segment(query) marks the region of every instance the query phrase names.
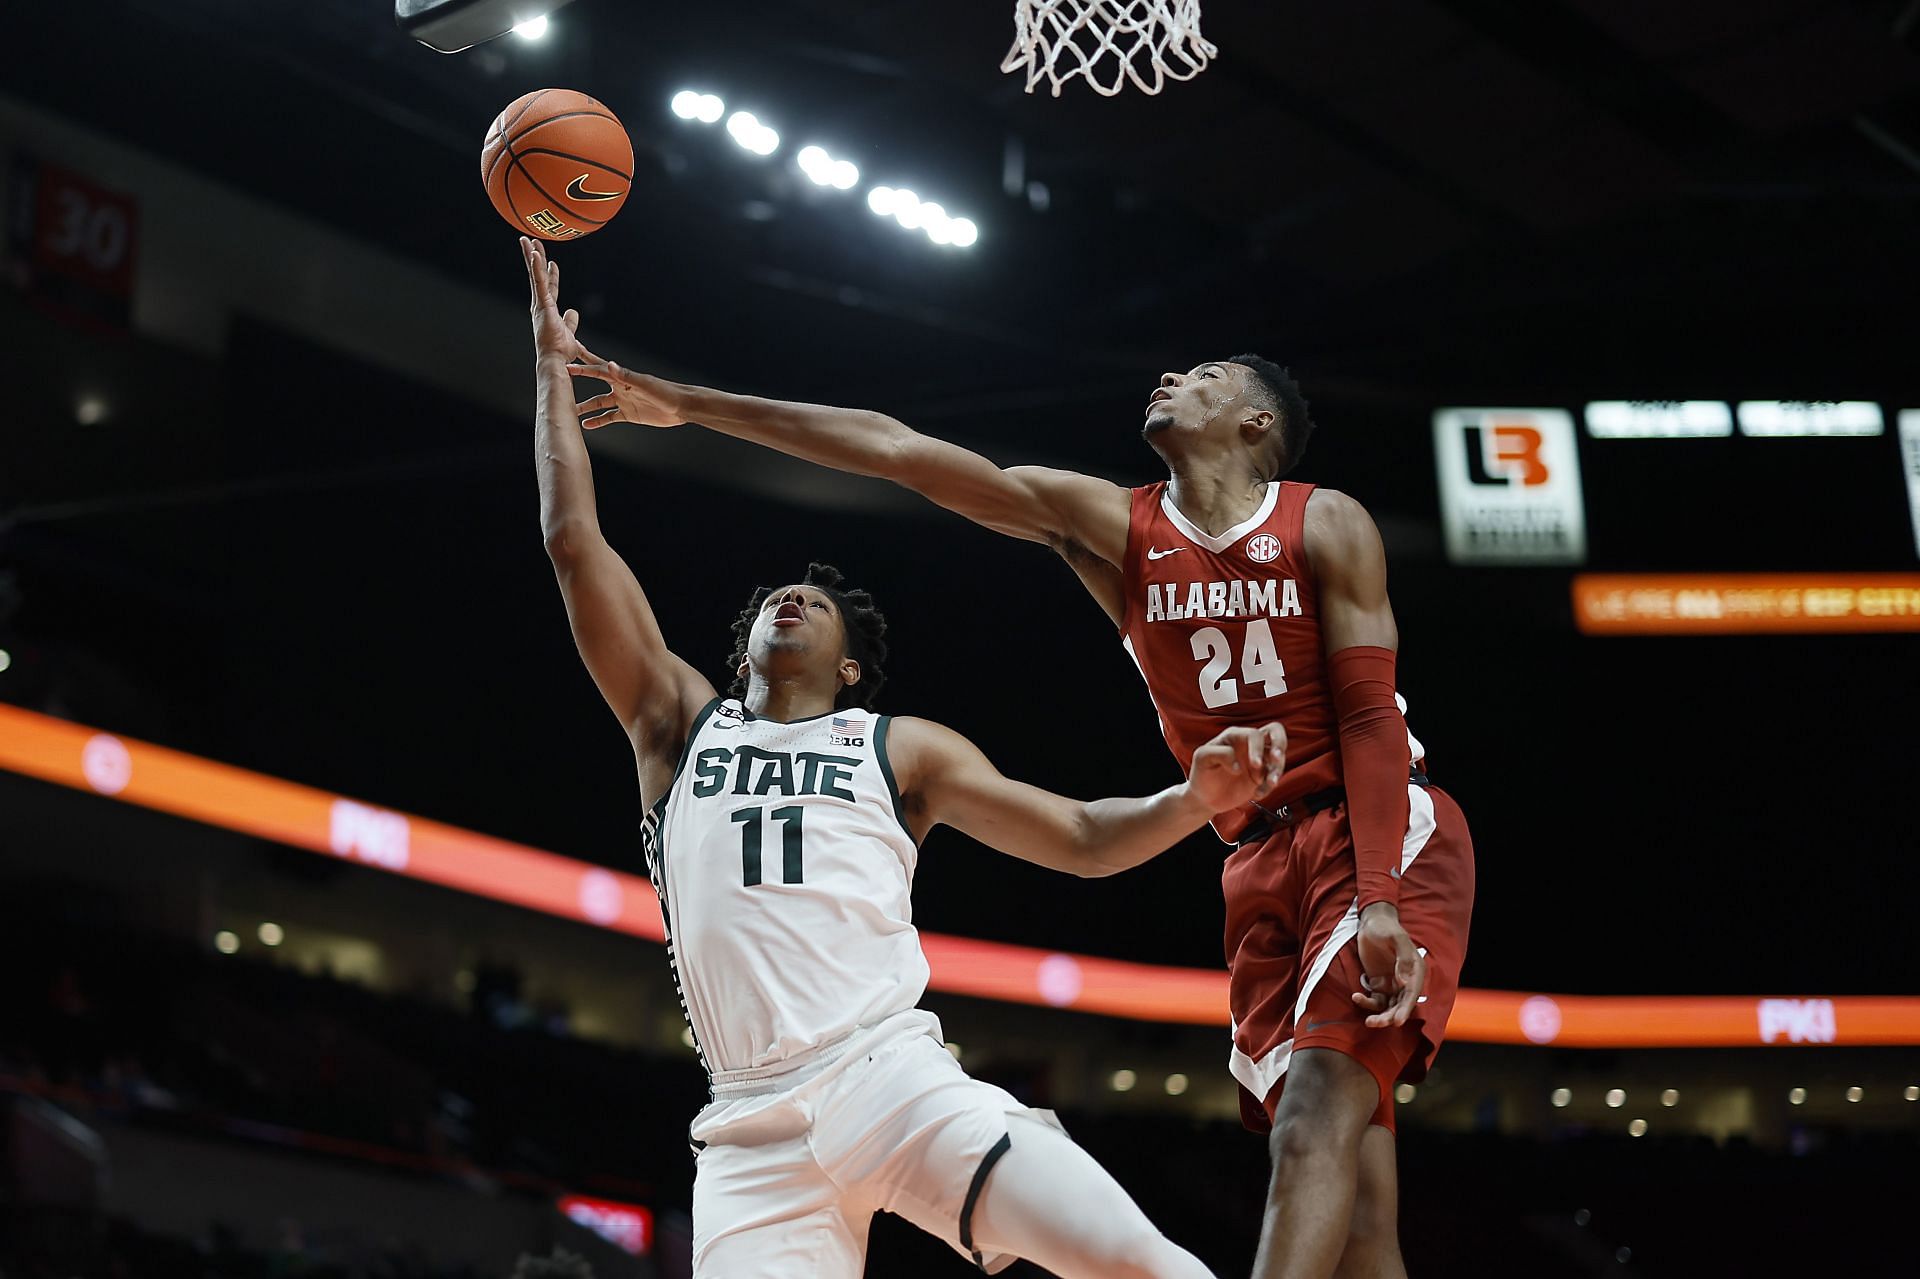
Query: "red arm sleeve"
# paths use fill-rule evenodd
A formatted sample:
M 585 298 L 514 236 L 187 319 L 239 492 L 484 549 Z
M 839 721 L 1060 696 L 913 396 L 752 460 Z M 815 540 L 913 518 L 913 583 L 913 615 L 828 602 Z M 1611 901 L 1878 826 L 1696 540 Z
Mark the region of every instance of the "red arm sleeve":
M 1380 901 L 1397 904 L 1399 870 L 1409 817 L 1408 778 L 1410 760 L 1406 725 L 1394 699 L 1395 652 L 1378 646 L 1353 646 L 1330 655 L 1327 668 L 1337 720 L 1348 818 L 1355 850 L 1359 909 Z

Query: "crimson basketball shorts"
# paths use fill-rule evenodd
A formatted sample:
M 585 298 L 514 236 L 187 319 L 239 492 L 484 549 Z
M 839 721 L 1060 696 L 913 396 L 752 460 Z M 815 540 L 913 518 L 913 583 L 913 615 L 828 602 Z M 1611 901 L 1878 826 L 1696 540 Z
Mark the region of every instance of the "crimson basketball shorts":
M 1428 963 L 1424 999 L 1402 1027 L 1370 1029 L 1350 996 L 1363 989 L 1357 947 L 1358 919 L 1354 851 L 1344 802 L 1233 851 L 1222 869 L 1233 1032 L 1230 1070 L 1241 1086 L 1242 1118 L 1253 1131 L 1269 1130 L 1292 1054 L 1306 1048 L 1330 1048 L 1362 1062 L 1379 1083 L 1380 1102 L 1370 1122 L 1393 1130 L 1393 1086 L 1423 1080 L 1444 1037 L 1465 953 L 1474 887 L 1473 853 L 1465 818 L 1454 800 L 1437 788 L 1409 783 L 1409 825 L 1403 841 L 1398 909 L 1401 921 Z

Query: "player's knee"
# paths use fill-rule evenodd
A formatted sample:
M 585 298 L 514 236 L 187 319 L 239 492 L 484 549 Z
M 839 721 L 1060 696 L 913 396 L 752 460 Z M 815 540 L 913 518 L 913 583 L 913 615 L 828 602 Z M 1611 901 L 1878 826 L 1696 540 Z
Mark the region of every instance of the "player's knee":
M 1115 1279 L 1170 1279 L 1190 1272 L 1182 1263 L 1186 1256 L 1149 1223 L 1143 1221 L 1136 1224 L 1104 1231 L 1093 1256 L 1088 1259 L 1088 1273 Z
M 1276 1164 L 1324 1158 L 1337 1158 L 1345 1162 L 1356 1157 L 1359 1133 L 1341 1116 L 1327 1109 L 1307 1106 L 1289 1107 L 1283 1106 L 1275 1121 L 1269 1140 L 1270 1152 Z

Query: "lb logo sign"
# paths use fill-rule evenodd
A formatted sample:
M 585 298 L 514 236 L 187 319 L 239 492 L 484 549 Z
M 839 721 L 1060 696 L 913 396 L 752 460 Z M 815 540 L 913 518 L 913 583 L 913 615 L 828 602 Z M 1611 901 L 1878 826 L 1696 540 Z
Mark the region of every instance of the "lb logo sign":
M 1586 551 L 1584 511 L 1575 429 L 1570 412 L 1552 409 L 1482 409 L 1448 408 L 1434 414 L 1436 460 L 1448 554 L 1452 562 L 1464 564 L 1576 564 L 1584 562 Z

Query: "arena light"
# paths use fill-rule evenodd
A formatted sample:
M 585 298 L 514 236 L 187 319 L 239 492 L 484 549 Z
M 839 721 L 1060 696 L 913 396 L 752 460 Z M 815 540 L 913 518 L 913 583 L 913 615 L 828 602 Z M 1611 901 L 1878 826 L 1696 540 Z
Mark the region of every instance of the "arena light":
M 1411 1083 L 1403 1082 L 1397 1085 L 1395 1089 L 1395 1099 L 1397 1103 L 1404 1105 L 1410 1104 L 1415 1101 L 1417 1094 L 1416 1086 Z
M 1133 1070 L 1123 1068 L 1113 1072 L 1109 1081 L 1111 1089 L 1116 1092 L 1128 1092 L 1134 1087 L 1137 1081 L 1137 1075 Z
M 1677 1090 L 1670 1088 L 1663 1091 L 1660 1099 L 1663 1107 L 1671 1108 L 1677 1105 L 1679 1100 L 1679 1094 Z
M 977 225 L 970 219 L 962 217 L 953 220 L 950 230 L 953 245 L 963 248 L 970 247 L 978 241 L 979 233 Z
M 1181 1096 L 1189 1089 L 1190 1081 L 1187 1074 L 1177 1072 L 1168 1075 L 1164 1082 L 1164 1088 L 1166 1093 L 1171 1096 Z
M 1909 1085 L 1904 1090 L 1903 1095 L 1905 1100 L 1909 1102 L 1920 1102 L 1920 1085 Z
M 872 212 L 880 216 L 891 216 L 899 193 L 892 188 L 884 185 L 874 187 L 868 192 L 867 203 Z
M 1554 1089 L 1550 1097 L 1550 1104 L 1556 1108 L 1565 1108 L 1570 1105 L 1572 1098 L 1571 1090 L 1564 1087 Z
M 952 1041 L 947 1041 L 943 1044 L 946 1049 L 955 1060 L 961 1060 L 963 1052 L 962 1047 L 959 1043 Z
M 772 155 L 779 146 L 779 134 L 748 111 L 737 111 L 727 118 L 727 129 L 738 145 L 752 153 L 763 157 Z
M 4 649 L 0 649 L 0 673 L 9 669 L 12 663 L 11 653 Z
M 105 397 L 92 393 L 81 394 L 75 403 L 74 412 L 76 422 L 82 426 L 94 426 L 106 420 L 110 414 L 110 407 Z
M 215 948 L 222 954 L 231 955 L 237 952 L 240 946 L 240 941 L 238 935 L 229 930 L 221 930 L 215 934 L 214 941 Z
M 394 0 L 395 24 L 418 42 L 443 53 L 455 53 L 513 31 L 528 40 L 538 39 L 547 31 L 547 15 L 564 6 L 570 0 Z
M 1649 1129 L 1648 1121 L 1643 1118 L 1635 1118 L 1630 1122 L 1628 1129 L 1629 1135 L 1637 1138 L 1645 1135 Z
M 859 182 L 859 170 L 851 161 L 836 159 L 820 146 L 810 144 L 798 153 L 797 162 L 803 173 L 816 185 L 832 187 L 839 190 L 849 190 Z
M 1797 1086 L 1790 1089 L 1787 1098 L 1790 1105 L 1797 1106 L 1803 1105 L 1807 1099 L 1807 1089 Z
M 1858 1103 L 1863 1099 L 1864 1091 L 1862 1087 L 1855 1085 L 1848 1088 L 1845 1094 L 1846 1100 L 1850 1103 Z
M 260 924 L 257 933 L 259 939 L 265 946 L 276 947 L 284 941 L 285 935 L 284 929 L 275 922 L 268 921 Z
M 1605 1104 L 1610 1108 L 1618 1108 L 1624 1105 L 1626 1095 L 1624 1090 L 1616 1088 L 1608 1091 L 1605 1097 Z

